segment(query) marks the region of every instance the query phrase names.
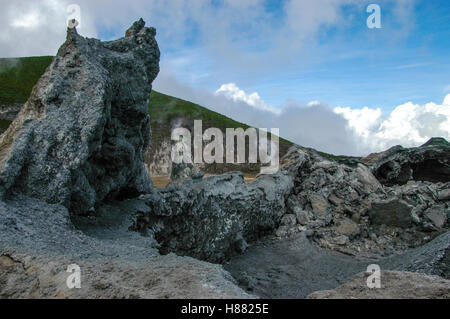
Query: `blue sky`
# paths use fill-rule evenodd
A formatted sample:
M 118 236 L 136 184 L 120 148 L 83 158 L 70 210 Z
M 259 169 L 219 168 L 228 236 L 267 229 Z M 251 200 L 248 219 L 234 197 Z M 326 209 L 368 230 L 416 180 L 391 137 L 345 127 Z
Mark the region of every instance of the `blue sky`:
M 441 102 L 448 91 L 450 68 L 450 1 L 416 1 L 404 22 L 396 15 L 394 5 L 389 1 L 381 4 L 382 29 L 368 29 L 366 25 L 367 14 L 364 6 L 350 5 L 342 6 L 342 17 L 346 20 L 336 25 L 321 25 L 310 46 L 298 50 L 298 60 L 295 56 L 287 56 L 287 61 L 268 71 L 256 72 L 237 67 L 234 63 L 218 62 L 216 57 L 204 47 L 198 32 L 194 32 L 181 47 L 170 48 L 163 55 L 163 61 L 167 60 L 174 64 L 180 77 L 194 86 L 215 90 L 223 83 L 233 82 L 246 92 L 258 92 L 262 99 L 275 107 L 282 105 L 286 100 L 293 99 L 306 102 L 313 100 L 323 101 L 333 106 L 349 106 L 355 108 L 367 106 L 374 108 L 379 107 L 384 111 L 390 111 L 396 106 L 409 101 L 420 104 L 432 101 Z M 283 15 L 283 4 L 279 1 L 269 1 L 265 7 L 274 18 L 271 23 L 275 29 Z M 251 55 L 253 51 L 270 50 L 264 41 L 255 41 L 246 46 L 239 44 L 240 55 Z M 247 30 L 237 28 L 234 32 L 244 32 Z M 165 47 L 166 43 L 160 42 L 161 47 Z M 239 55 L 233 58 L 240 59 Z
M 228 61 L 211 49 L 211 43 L 204 43 L 215 39 L 205 35 L 197 16 L 190 16 L 187 11 L 182 27 L 185 31 L 182 37 L 177 34 L 168 35 L 164 30 L 158 39 L 162 52 L 162 61 L 167 63 L 182 80 L 195 87 L 216 91 L 223 83 L 235 83 L 246 92 L 258 92 L 262 99 L 277 108 L 290 99 L 306 102 L 313 100 L 322 101 L 332 106 L 349 106 L 353 108 L 368 106 L 372 108 L 380 107 L 384 111 L 390 111 L 396 106 L 409 101 L 420 104 L 432 101 L 441 102 L 450 90 L 450 58 L 450 2 L 446 0 L 414 0 L 399 13 L 398 5 L 403 1 L 343 1 L 337 9 L 341 15 L 339 22 L 319 25 L 307 44 L 290 55 L 281 58 L 287 61 L 266 72 L 249 70 L 236 63 L 239 59 L 252 59 L 252 54 L 258 59 L 262 52 L 270 52 L 279 43 L 258 36 L 250 24 L 255 21 L 230 23 L 228 31 L 237 34 L 237 40 L 230 36 L 227 41 L 236 40 L 235 51 Z M 273 29 L 282 28 L 286 18 L 286 1 L 270 0 L 261 2 L 264 12 L 265 24 Z M 381 8 L 382 29 L 368 29 L 365 22 L 370 14 L 365 11 L 369 3 L 379 3 Z M 99 39 L 114 39 L 123 33 L 123 25 L 119 23 L 109 27 L 99 20 L 96 27 Z M 165 26 L 158 26 L 158 20 L 151 18 L 154 13 L 143 10 L 141 14 L 161 31 Z M 211 1 L 212 10 L 221 11 L 224 6 L 224 1 Z M 295 33 L 290 33 L 286 41 L 295 40 Z M 322 11 L 327 11 L 325 3 Z M 265 62 L 270 65 L 270 58 Z
M 132 22 L 142 17 L 148 24 L 157 28 L 157 40 L 161 50 L 161 71 L 153 86 L 156 90 L 201 104 L 237 120 L 254 126 L 280 128 L 280 135 L 299 144 L 334 153 L 357 155 L 383 150 L 394 145 L 417 146 L 434 136 L 450 137 L 450 0 L 173 0 L 34 0 L 0 0 L 0 57 L 55 55 L 59 46 L 64 42 L 68 5 L 75 2 L 80 8 L 81 27 L 77 31 L 85 36 L 109 40 L 121 37 Z M 365 9 L 373 2 L 381 7 L 381 29 L 369 29 L 365 22 L 370 15 Z

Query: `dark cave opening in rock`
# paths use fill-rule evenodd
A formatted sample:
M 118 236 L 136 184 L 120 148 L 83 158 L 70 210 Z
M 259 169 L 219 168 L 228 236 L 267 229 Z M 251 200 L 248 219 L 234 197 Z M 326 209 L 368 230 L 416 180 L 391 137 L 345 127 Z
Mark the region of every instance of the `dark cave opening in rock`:
M 396 165 L 399 165 L 394 162 L 387 162 L 380 167 L 377 172 L 376 175 L 377 178 L 382 184 L 390 186 L 397 184 L 399 185 L 403 185 L 407 183 L 411 176 L 411 168 L 409 163 L 405 164 L 401 166 L 399 174 L 396 176 L 391 176 L 392 172 L 396 170 Z
M 413 178 L 414 180 L 434 182 L 450 182 L 450 167 L 447 166 L 434 159 L 429 159 L 422 162 L 418 163 L 413 166 Z

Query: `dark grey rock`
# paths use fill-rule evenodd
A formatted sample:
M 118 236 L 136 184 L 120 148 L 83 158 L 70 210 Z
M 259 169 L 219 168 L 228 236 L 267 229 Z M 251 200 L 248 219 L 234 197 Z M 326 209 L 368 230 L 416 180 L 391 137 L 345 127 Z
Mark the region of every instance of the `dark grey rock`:
M 53 61 L 34 88 L 30 97 L 10 127 L 0 138 L 0 193 L 3 197 L 18 192 L 51 203 L 62 204 L 75 214 L 84 214 L 107 197 L 128 197 L 151 191 L 151 182 L 143 162 L 143 154 L 151 138 L 148 100 L 152 83 L 159 71 L 159 61 L 160 53 L 155 38 L 155 28 L 144 28 L 144 22 L 140 19 L 127 33 L 127 37 L 108 42 L 85 38 L 77 34 L 76 29 L 68 29 L 66 42 L 62 45 Z
M 152 221 L 148 227 L 155 229 L 155 237 L 161 245 L 161 252 L 165 253 L 172 252 L 182 255 L 187 255 L 208 261 L 219 262 L 224 260 L 236 253 L 236 247 L 243 247 L 239 243 L 243 239 L 247 242 L 254 241 L 262 236 L 273 232 L 280 223 L 281 219 L 285 212 L 285 200 L 292 186 L 291 178 L 281 171 L 274 175 L 261 176 L 250 184 L 245 184 L 243 173 L 230 173 L 223 175 L 210 177 L 202 180 L 187 180 L 172 184 L 167 188 L 148 196 L 145 200 L 150 209 L 149 216 Z
M 424 214 L 428 220 L 429 220 L 433 223 L 435 227 L 440 228 L 444 227 L 444 226 L 447 222 L 447 217 L 450 211 L 450 209 L 447 208 L 443 205 L 436 205 L 426 211 Z
M 450 279 L 450 231 L 448 231 L 421 246 L 411 249 L 403 254 L 389 257 L 379 262 L 382 269 L 408 271 L 440 276 L 447 279 Z
M 373 154 L 364 160 L 369 164 L 373 173 L 382 184 L 390 186 L 407 184 L 408 180 L 438 182 L 450 182 L 450 144 L 444 138 L 433 138 L 422 146 L 414 148 L 404 148 L 400 146 L 393 147 L 385 152 L 378 154 Z
M 304 211 L 299 209 L 295 211 L 295 215 L 298 223 L 301 225 L 306 225 L 308 224 L 310 220 L 309 217 L 309 213 L 306 211 Z
M 193 164 L 189 163 L 172 163 L 172 166 L 171 173 L 170 177 L 172 181 L 190 178 L 195 179 L 200 179 L 202 178 L 204 174 L 203 175 L 198 172 L 198 170 Z
M 450 189 L 446 189 L 439 192 L 439 200 L 443 201 L 450 200 Z
M 383 224 L 385 225 L 406 228 L 411 226 L 413 222 L 413 218 L 411 212 L 413 208 L 405 202 L 397 199 L 383 201 L 377 202 L 373 202 L 371 207 L 369 211 L 369 216 L 373 224 Z
M 383 185 L 375 178 L 368 166 L 360 162 L 355 166 L 350 166 L 318 156 L 314 151 L 293 147 L 281 161 L 284 165 L 284 169 L 292 175 L 294 186 L 287 200 L 287 213 L 296 215 L 299 224 L 308 230 L 313 230 L 316 234 L 312 239 L 321 247 L 357 256 L 367 256 L 377 258 L 381 255 L 403 252 L 410 248 L 419 246 L 431 240 L 446 228 L 447 224 L 441 229 L 426 220 L 425 210 L 438 205 L 448 206 L 448 201 L 439 199 L 439 194 L 449 188 L 449 183 L 437 183 L 410 180 L 407 184 L 389 186 Z M 387 216 L 368 215 L 373 203 L 386 203 L 386 201 L 401 201 L 411 213 L 397 216 L 396 208 L 391 208 Z M 292 236 L 294 227 L 279 227 L 276 234 L 280 237 Z M 303 231 L 302 227 L 297 231 Z M 347 236 L 348 240 L 341 236 Z

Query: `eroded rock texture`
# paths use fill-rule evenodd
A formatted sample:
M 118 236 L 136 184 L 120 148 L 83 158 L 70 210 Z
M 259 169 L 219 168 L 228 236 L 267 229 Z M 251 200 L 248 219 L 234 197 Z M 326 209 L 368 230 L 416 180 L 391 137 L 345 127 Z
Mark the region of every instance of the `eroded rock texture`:
M 324 158 L 316 152 L 293 147 L 282 160 L 284 169 L 290 172 L 294 185 L 286 201 L 286 211 L 275 234 L 279 238 L 292 236 L 300 232 L 306 232 L 310 238 L 322 247 L 353 255 L 373 257 L 386 256 L 396 252 L 402 252 L 410 248 L 420 246 L 449 229 L 450 203 L 448 195 L 449 183 L 434 183 L 427 181 L 410 181 L 403 185 L 385 186 L 378 181 L 367 166 L 362 163 L 346 164 Z
M 245 184 L 243 173 L 230 173 L 201 180 L 186 180 L 148 196 L 144 200 L 149 209 L 137 224 L 139 229 L 143 226 L 150 227 L 161 246 L 162 253 L 173 252 L 219 263 L 234 254 L 245 251 L 247 243 L 273 231 L 278 225 L 285 209 L 285 198 L 291 187 L 291 181 L 290 177 L 281 172 L 272 176 L 263 176 L 251 184 Z
M 404 148 L 400 146 L 396 146 L 380 154 L 373 154 L 365 159 L 371 167 L 372 172 L 382 184 L 390 186 L 406 184 L 409 180 L 436 182 L 450 182 L 450 144 L 444 138 L 433 138 L 422 146 L 414 148 Z
M 0 137 L 0 189 L 2 197 L 17 191 L 50 203 L 61 203 L 76 214 L 85 214 L 106 197 L 124 197 L 150 191 L 152 185 L 143 164 L 143 154 L 150 140 L 151 135 L 148 111 L 148 101 L 152 82 L 158 74 L 160 53 L 155 38 L 156 29 L 144 27 L 145 23 L 141 18 L 128 30 L 125 37 L 115 41 L 107 42 L 82 37 L 73 29 L 68 29 L 66 42 L 62 45 L 53 61 L 34 88 L 30 97 L 8 130 Z

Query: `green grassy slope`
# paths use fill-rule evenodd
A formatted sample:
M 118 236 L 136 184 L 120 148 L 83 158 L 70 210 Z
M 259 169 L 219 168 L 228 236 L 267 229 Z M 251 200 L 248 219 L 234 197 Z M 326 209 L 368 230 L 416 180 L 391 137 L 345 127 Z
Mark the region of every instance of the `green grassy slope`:
M 54 57 L 48 56 L 42 57 L 32 57 L 13 59 L 0 59 L 0 104 L 24 103 L 28 98 L 33 87 L 51 62 Z
M 212 126 L 220 128 L 225 127 L 235 128 L 236 127 L 248 128 L 249 126 L 231 119 L 223 115 L 205 108 L 199 105 L 180 99 L 154 91 L 150 94 L 149 113 L 152 120 L 152 124 L 156 124 L 164 122 L 169 122 L 175 118 L 182 117 L 196 119 L 201 119 Z
M 21 104 L 25 103 L 28 98 L 33 87 L 51 62 L 54 57 L 48 56 L 41 57 L 9 58 L 0 58 L 0 108 L 2 105 Z M 0 133 L 3 133 L 10 125 L 11 121 L 4 119 L 0 119 Z
M 156 146 L 156 150 L 165 141 L 170 139 L 173 120 L 183 119 L 185 127 L 192 128 L 193 120 L 202 120 L 203 130 L 213 127 L 219 129 L 225 134 L 227 128 L 241 128 L 245 130 L 250 127 L 246 124 L 236 121 L 216 112 L 210 110 L 197 104 L 154 91 L 151 92 L 149 106 L 149 112 L 151 120 L 152 134 L 152 145 Z M 227 171 L 240 170 L 246 173 L 253 174 L 259 172 L 259 165 L 252 164 L 235 166 L 236 165 L 229 165 L 225 164 L 212 164 L 208 165 L 203 168 L 207 173 L 219 174 Z M 279 138 L 280 158 L 284 155 L 293 144 L 285 139 Z M 154 162 L 153 158 L 154 154 L 152 149 L 149 154 L 148 162 Z M 248 141 L 246 141 L 246 147 L 248 147 Z
M 225 132 L 225 128 L 242 128 L 245 130 L 250 127 L 246 124 L 236 121 L 216 112 L 210 110 L 197 104 L 160 93 L 156 91 L 151 92 L 149 106 L 149 113 L 151 117 L 151 121 L 152 127 L 156 127 L 162 123 L 169 123 L 173 119 L 181 117 L 195 119 L 201 119 L 205 123 L 207 127 L 215 127 L 220 129 Z M 292 145 L 292 143 L 280 137 L 280 143 Z

